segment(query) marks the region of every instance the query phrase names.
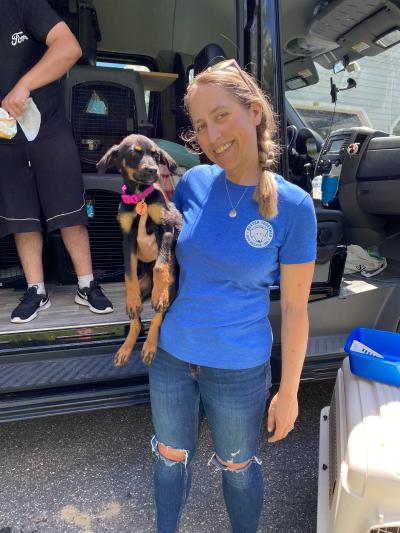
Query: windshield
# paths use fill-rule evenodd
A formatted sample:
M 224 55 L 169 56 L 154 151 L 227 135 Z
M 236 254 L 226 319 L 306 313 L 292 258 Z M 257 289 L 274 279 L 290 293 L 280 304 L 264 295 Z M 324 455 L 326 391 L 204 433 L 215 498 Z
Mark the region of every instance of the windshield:
M 400 106 L 399 83 L 400 61 L 400 43 L 376 56 L 365 57 L 350 65 L 351 72 L 345 71 L 335 75 L 332 70 L 327 70 L 316 63 L 319 79 L 318 83 L 297 90 L 287 91 L 286 96 L 308 127 L 319 133 L 324 139 L 328 135 L 333 118 L 332 130 L 357 126 L 365 126 L 395 135 L 400 135 Z M 335 116 L 333 117 L 334 106 L 330 94 L 330 80 L 331 76 L 338 89 L 346 88 L 349 77 L 355 80 L 358 85 L 354 88 L 338 93 Z

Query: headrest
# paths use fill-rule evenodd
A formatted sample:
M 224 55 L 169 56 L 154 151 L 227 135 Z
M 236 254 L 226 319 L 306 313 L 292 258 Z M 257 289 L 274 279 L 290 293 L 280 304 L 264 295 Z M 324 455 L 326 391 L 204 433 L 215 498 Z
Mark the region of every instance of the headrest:
M 214 43 L 210 43 L 203 48 L 196 56 L 194 60 L 194 74 L 196 75 L 204 70 L 209 67 L 227 58 L 224 51 L 219 45 Z

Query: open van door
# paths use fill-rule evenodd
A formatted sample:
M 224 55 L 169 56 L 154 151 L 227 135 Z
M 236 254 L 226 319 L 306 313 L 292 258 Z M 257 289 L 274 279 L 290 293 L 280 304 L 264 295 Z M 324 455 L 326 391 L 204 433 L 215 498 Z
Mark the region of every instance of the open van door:
M 283 58 L 283 18 L 282 3 L 277 0 L 264 0 L 258 4 L 252 1 L 244 2 L 238 2 L 238 28 L 243 27 L 244 31 L 238 33 L 239 55 L 242 65 L 248 65 L 249 69 L 256 78 L 260 80 L 263 88 L 270 97 L 276 114 L 279 119 L 279 136 L 281 140 L 282 150 L 278 172 L 287 179 L 291 180 L 288 152 L 296 140 L 291 133 L 291 140 L 288 135 L 295 127 L 296 137 L 299 127 L 292 124 L 288 129 L 287 110 L 287 101 L 285 97 L 285 80 Z M 331 296 L 338 293 L 344 268 L 345 254 L 345 247 L 339 245 L 342 239 L 343 227 L 342 213 L 323 210 L 321 206 L 316 203 L 316 212 L 318 224 L 318 249 L 317 262 L 311 295 Z
M 392 163 L 399 158 L 399 125 L 400 108 L 396 81 L 400 64 L 399 34 L 393 29 L 400 25 L 400 10 L 397 0 L 386 2 L 377 0 L 354 11 L 354 5 L 344 1 L 293 1 L 281 1 L 282 62 L 289 135 L 287 140 L 289 168 L 285 177 L 309 191 L 314 187 L 314 200 L 318 223 L 318 258 L 309 302 L 310 336 L 303 376 L 307 379 L 333 377 L 344 355 L 343 344 L 349 332 L 359 326 L 395 331 L 400 330 L 400 264 L 399 203 L 395 201 L 398 179 Z M 343 273 L 348 245 L 359 246 L 374 256 L 384 256 L 387 266 L 377 276 L 367 277 L 359 273 Z M 334 184 L 331 197 L 321 197 L 321 175 L 325 175 L 324 186 Z

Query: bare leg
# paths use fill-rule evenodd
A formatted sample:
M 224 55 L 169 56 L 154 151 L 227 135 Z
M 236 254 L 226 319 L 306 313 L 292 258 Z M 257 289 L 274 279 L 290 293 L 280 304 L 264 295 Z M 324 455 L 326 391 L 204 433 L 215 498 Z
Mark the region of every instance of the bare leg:
M 27 283 L 30 284 L 44 281 L 43 263 L 42 261 L 43 241 L 42 234 L 39 232 L 25 232 L 21 233 L 16 233 L 14 236 L 17 249 Z
M 84 276 L 92 273 L 92 266 L 90 248 L 89 237 L 87 227 L 83 225 L 61 228 L 61 234 L 66 248 L 70 256 L 76 272 L 77 276 Z

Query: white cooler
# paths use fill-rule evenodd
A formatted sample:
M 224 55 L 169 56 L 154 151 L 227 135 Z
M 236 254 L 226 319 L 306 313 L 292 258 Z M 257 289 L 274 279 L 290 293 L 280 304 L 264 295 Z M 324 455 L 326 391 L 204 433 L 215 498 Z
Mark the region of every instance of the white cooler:
M 326 407 L 321 411 L 319 463 L 317 533 L 400 533 L 400 388 L 357 377 L 351 373 L 349 361 L 347 357 L 338 373 L 330 407 Z

